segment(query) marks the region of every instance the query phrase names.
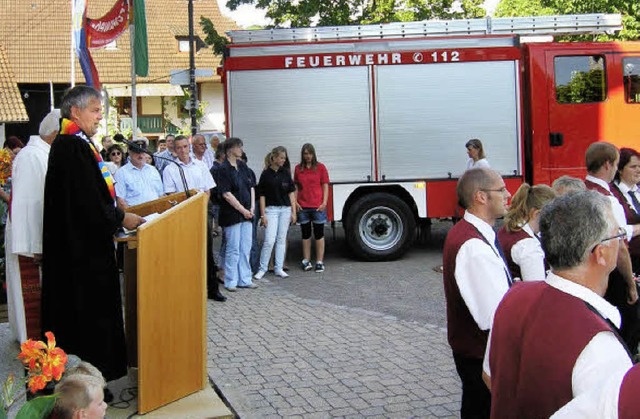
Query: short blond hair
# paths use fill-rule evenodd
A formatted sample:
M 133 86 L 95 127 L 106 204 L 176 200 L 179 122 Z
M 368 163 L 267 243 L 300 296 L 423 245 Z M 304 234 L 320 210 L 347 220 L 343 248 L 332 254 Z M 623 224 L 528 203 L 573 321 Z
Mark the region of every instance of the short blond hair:
M 57 397 L 54 409 L 54 417 L 61 419 L 71 419 L 76 411 L 80 409 L 86 409 L 92 402 L 96 394 L 101 394 L 98 392 L 103 392 L 103 381 L 96 377 L 89 375 L 79 373 L 64 377 L 56 386 L 54 393 Z

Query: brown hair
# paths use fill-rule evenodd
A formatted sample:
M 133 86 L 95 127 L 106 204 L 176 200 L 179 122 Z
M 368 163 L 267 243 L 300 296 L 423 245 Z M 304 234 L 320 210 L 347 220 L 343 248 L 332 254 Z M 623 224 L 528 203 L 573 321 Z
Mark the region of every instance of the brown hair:
M 590 173 L 595 173 L 608 162 L 614 164 L 619 155 L 618 149 L 612 144 L 605 142 L 595 142 L 589 146 L 585 154 L 585 160 L 587 171 Z
M 9 136 L 6 140 L 4 144 L 4 148 L 12 150 L 18 147 L 23 148 L 24 148 L 24 144 L 18 137 L 14 136 Z
M 499 176 L 499 174 L 490 169 L 480 168 L 474 168 L 464 172 L 464 173 L 459 179 L 456 188 L 459 204 L 459 205 L 465 209 L 469 209 L 473 205 L 475 193 L 483 189 L 490 188 L 493 180 L 493 176 Z
M 556 195 L 552 188 L 546 185 L 539 185 L 531 186 L 527 183 L 523 183 L 512 198 L 510 207 L 505 217 L 505 229 L 510 232 L 521 230 L 521 225 L 529 221 L 530 212 L 533 208 L 540 210 L 545 205 L 553 199 Z
M 300 171 L 304 171 L 305 167 L 304 155 L 305 151 L 310 152 L 308 153 L 312 154 L 311 169 L 316 170 L 318 162 L 316 152 L 314 146 L 310 143 L 306 143 L 302 146 L 301 150 L 300 165 Z
M 636 157 L 640 160 L 640 153 L 633 149 L 629 148 L 620 148 L 620 158 L 615 176 L 615 180 L 620 180 L 620 174 L 623 170 L 625 166 L 629 163 L 632 157 Z
M 478 155 L 479 159 L 482 159 L 486 157 L 485 154 L 482 143 L 479 139 L 475 138 L 470 140 L 465 144 L 465 148 L 467 148 L 471 147 L 476 149 L 480 151 Z

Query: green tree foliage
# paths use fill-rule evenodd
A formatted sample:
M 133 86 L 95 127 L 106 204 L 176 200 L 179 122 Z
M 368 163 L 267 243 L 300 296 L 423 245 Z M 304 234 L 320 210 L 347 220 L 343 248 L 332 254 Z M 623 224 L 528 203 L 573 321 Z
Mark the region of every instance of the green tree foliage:
M 556 98 L 559 103 L 586 103 L 599 102 L 604 100 L 606 96 L 605 90 L 604 73 L 603 69 L 593 69 L 587 72 L 579 72 L 572 78 L 570 82 L 565 85 L 556 87 Z
M 521 0 L 501 0 L 496 10 L 495 16 L 524 16 L 570 14 L 603 13 L 622 13 L 624 29 L 615 35 L 604 34 L 596 36 L 596 40 L 636 40 L 640 38 L 640 2 L 635 0 Z M 593 39 L 593 37 L 581 37 L 581 39 Z
M 454 0 L 300 0 L 296 1 L 284 0 L 227 0 L 227 7 L 232 10 L 243 4 L 251 4 L 258 8 L 266 10 L 266 16 L 273 20 L 276 27 L 289 26 L 293 27 L 320 26 L 329 26 L 380 23 L 400 21 L 413 21 L 427 19 L 448 19 L 481 17 L 485 16 L 485 11 L 481 6 L 484 0 L 463 0 L 454 4 Z
M 219 34 L 215 28 L 211 20 L 202 16 L 200 18 L 200 24 L 202 28 L 204 33 L 207 35 L 204 41 L 207 45 L 211 45 L 213 48 L 213 53 L 216 55 L 223 55 L 224 49 L 228 42 L 227 38 Z

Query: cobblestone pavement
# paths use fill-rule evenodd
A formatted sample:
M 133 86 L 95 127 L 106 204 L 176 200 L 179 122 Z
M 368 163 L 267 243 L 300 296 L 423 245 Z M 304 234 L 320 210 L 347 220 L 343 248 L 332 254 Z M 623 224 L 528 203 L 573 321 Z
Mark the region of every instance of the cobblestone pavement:
M 441 261 L 438 245 L 418 246 L 400 261 L 381 263 L 354 262 L 346 256 L 341 240 L 328 242 L 327 269 L 324 274 L 304 273 L 292 266 L 289 279 L 276 279 L 271 275 L 260 281 L 260 288 L 229 293 L 227 303 L 209 303 L 208 324 L 209 375 L 233 409 L 242 418 L 283 417 L 325 418 L 330 417 L 457 417 L 460 400 L 460 384 L 446 339 L 441 276 L 431 269 Z M 293 237 L 290 243 L 291 260 L 298 260 L 296 249 L 300 242 Z

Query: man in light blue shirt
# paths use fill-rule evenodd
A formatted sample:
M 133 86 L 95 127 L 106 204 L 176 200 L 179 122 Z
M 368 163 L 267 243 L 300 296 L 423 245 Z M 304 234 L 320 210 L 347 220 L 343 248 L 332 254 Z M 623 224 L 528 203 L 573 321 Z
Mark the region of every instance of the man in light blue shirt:
M 118 170 L 114 176 L 117 202 L 121 209 L 125 209 L 130 206 L 139 204 L 157 199 L 163 194 L 163 186 L 162 181 L 158 172 L 153 166 L 146 164 L 145 153 L 135 151 L 130 149 L 130 155 L 129 162 Z M 149 140 L 145 137 L 138 137 L 135 143 L 139 148 L 146 149 Z
M 204 163 L 196 159 L 191 157 L 189 140 L 186 136 L 180 135 L 174 140 L 174 149 L 177 156 L 177 164 L 183 168 L 188 188 L 204 192 L 209 196 L 211 188 L 215 187 L 215 183 L 211 174 Z M 164 169 L 163 174 L 164 192 L 168 194 L 185 191 L 182 181 L 179 170 L 176 164 L 171 164 Z

